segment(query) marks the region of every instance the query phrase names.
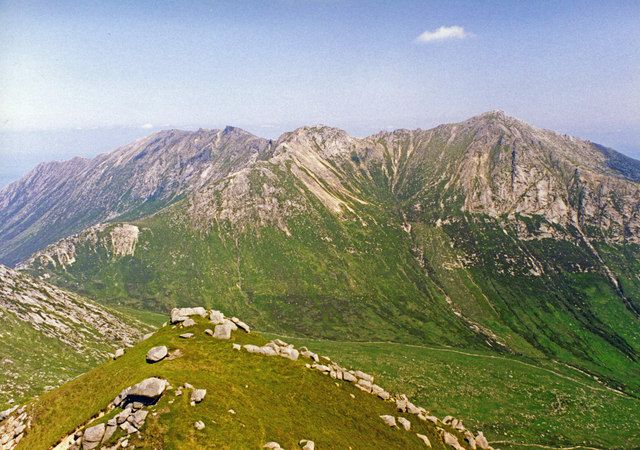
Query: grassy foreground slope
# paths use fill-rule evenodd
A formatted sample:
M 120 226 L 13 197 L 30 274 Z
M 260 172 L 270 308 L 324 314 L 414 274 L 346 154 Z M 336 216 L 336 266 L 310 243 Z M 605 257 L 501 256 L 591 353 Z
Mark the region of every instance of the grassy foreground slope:
M 196 334 L 192 339 L 182 339 L 178 336 L 186 330 L 163 327 L 150 338 L 129 349 L 123 357 L 109 362 L 34 400 L 27 408 L 33 424 L 18 447 L 22 449 L 47 449 L 82 424 L 91 425 L 106 421 L 114 412 L 93 421 L 94 416 L 106 407 L 122 389 L 151 376 L 165 378 L 175 387 L 188 383 L 207 390 L 206 398 L 195 406 L 190 406 L 188 391 L 179 397 L 170 389 L 151 410 L 140 438 L 133 437 L 129 443 L 137 448 L 187 449 L 200 448 L 261 448 L 267 441 L 276 441 L 285 448 L 297 448 L 301 439 L 312 439 L 318 448 L 396 448 L 401 449 L 424 448 L 424 444 L 416 437 L 416 432 L 427 435 L 436 449 L 445 449 L 433 423 L 418 420 L 416 416 L 397 412 L 394 404 L 358 390 L 352 384 L 335 380 L 316 371 L 305 368 L 306 358 L 293 361 L 279 357 L 269 357 L 232 350 L 232 343 L 263 345 L 267 340 L 256 333 L 233 332 L 231 340 L 221 341 L 208 336 L 203 331 L 210 325 L 203 319 L 187 330 Z M 145 360 L 146 350 L 157 345 L 167 345 L 171 351 L 179 350 L 182 356 L 150 365 Z M 387 427 L 378 416 L 384 414 L 407 417 L 412 423 L 411 431 Z M 193 427 L 197 420 L 205 422 L 205 429 L 198 431 Z
M 608 389 L 593 379 L 563 365 L 557 364 L 541 366 L 513 358 L 487 353 L 462 351 L 449 348 L 434 348 L 392 343 L 359 343 L 304 339 L 309 347 L 331 357 L 339 357 L 342 362 L 375 374 L 383 385 L 393 391 L 405 392 L 419 404 L 429 408 L 435 416 L 450 414 L 461 419 L 472 429 L 482 429 L 499 448 L 525 448 L 524 443 L 537 444 L 551 448 L 580 446 L 602 448 L 640 448 L 640 400 Z M 284 338 L 297 345 L 302 339 Z

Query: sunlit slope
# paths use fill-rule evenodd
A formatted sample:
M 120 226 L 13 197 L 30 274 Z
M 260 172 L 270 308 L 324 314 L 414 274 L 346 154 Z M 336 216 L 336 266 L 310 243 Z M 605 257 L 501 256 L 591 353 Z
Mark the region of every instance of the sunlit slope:
M 101 366 L 32 402 L 27 408 L 32 424 L 18 448 L 31 449 L 47 448 L 82 425 L 81 429 L 107 421 L 119 412 L 119 407 L 110 411 L 106 408 L 121 390 L 148 377 L 157 377 L 167 380 L 174 389 L 165 391 L 157 404 L 144 408 L 149 412 L 139 434 L 129 434 L 129 444 L 142 448 L 261 448 L 266 442 L 275 441 L 285 448 L 298 448 L 298 442 L 303 439 L 313 440 L 317 448 L 426 448 L 416 433 L 426 435 L 434 448 L 445 449 L 438 427 L 451 433 L 463 441 L 461 433 L 442 423 L 419 419 L 415 414 L 397 412 L 396 404 L 355 388 L 352 383 L 334 379 L 304 365 L 314 362 L 301 356 L 296 362 L 279 356 L 265 356 L 232 349 L 232 343 L 263 345 L 267 341 L 258 334 L 234 331 L 230 340 L 218 340 L 204 333 L 205 329 L 213 326 L 204 319 L 197 318 L 197 325 L 184 329 L 167 326 L 145 341 L 128 350 L 124 356 Z M 150 347 L 166 344 L 171 356 L 154 364 L 146 363 L 145 356 Z M 175 392 L 186 383 L 207 391 L 205 398 L 194 406 L 190 405 L 191 388 L 184 388 L 181 396 Z M 410 430 L 386 425 L 379 415 L 404 417 L 412 423 Z M 119 428 L 112 438 L 113 443 L 125 435 Z M 190 340 L 178 337 L 183 332 L 195 333 Z M 193 426 L 199 420 L 206 426 L 199 431 Z M 92 419 L 100 410 L 108 411 L 103 417 Z

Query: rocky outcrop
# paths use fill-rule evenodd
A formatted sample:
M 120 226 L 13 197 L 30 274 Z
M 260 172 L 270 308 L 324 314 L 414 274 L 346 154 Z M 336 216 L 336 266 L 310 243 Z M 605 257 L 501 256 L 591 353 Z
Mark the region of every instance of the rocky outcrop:
M 128 444 L 128 436 L 140 432 L 145 423 L 149 412 L 146 408 L 150 405 L 156 404 L 170 385 L 167 381 L 161 378 L 151 377 L 136 384 L 123 389 L 110 404 L 106 411 L 99 412 L 98 417 L 102 417 L 105 413 L 120 410 L 105 422 L 88 427 L 83 426 L 63 439 L 54 449 L 62 449 L 79 450 L 100 448 L 109 450 L 119 448 L 126 448 Z M 127 434 L 118 438 L 115 443 L 111 441 L 118 428 Z
M 203 431 L 208 423 L 220 423 L 208 417 L 197 418 L 197 411 L 206 412 L 198 404 L 207 401 L 207 390 L 185 382 L 174 390 L 169 381 L 158 377 L 150 377 L 124 389 L 117 395 L 105 410 L 101 411 L 63 439 L 54 449 L 104 449 L 111 450 L 128 447 L 130 438 L 136 447 L 140 441 L 146 441 L 145 423 L 149 417 L 157 417 L 170 411 L 177 399 L 186 394 L 196 416 L 188 423 L 192 433 Z M 336 385 L 340 389 L 359 389 L 377 397 L 386 404 L 385 408 L 392 413 L 395 408 L 396 413 L 379 415 L 382 425 L 394 428 L 394 433 L 411 433 L 422 446 L 431 447 L 430 438 L 415 431 L 426 430 L 437 430 L 442 443 L 457 450 L 479 448 L 484 450 L 490 448 L 481 432 L 474 436 L 459 420 L 449 416 L 440 421 L 423 408 L 414 405 L 405 394 L 391 395 L 375 383 L 376 379 L 373 375 L 359 370 L 347 370 L 326 356 L 320 356 L 305 347 L 298 349 L 281 339 L 275 339 L 261 346 L 247 344 L 243 347 L 247 352 L 271 356 L 280 356 L 289 360 L 285 363 L 302 370 L 314 370 L 334 379 L 328 386 Z M 238 323 L 239 319 L 231 321 L 218 311 L 203 311 L 199 308 L 189 308 L 174 317 L 191 317 L 200 316 L 204 319 L 195 318 L 201 327 L 205 322 L 204 317 L 212 318 L 219 326 L 228 323 Z M 314 440 L 305 438 L 298 441 L 298 446 L 305 450 L 315 450 Z M 169 328 L 179 336 L 180 324 L 185 321 L 176 320 L 176 324 Z M 282 449 L 276 441 L 265 443 L 264 448 Z M 227 344 L 210 339 L 208 344 L 229 348 Z M 159 403 L 167 391 L 173 391 L 174 396 Z M 25 430 L 11 428 L 10 435 L 16 436 Z M 25 410 L 14 410 L 2 415 L 21 414 Z M 232 331 L 244 336 L 246 332 L 241 327 Z M 228 409 L 227 413 L 235 417 L 236 409 Z M 357 398 L 354 391 L 348 394 L 351 399 Z M 300 356 L 311 362 L 298 361 Z M 232 334 L 231 339 L 238 339 L 238 335 Z M 188 344 L 183 350 L 189 352 Z M 0 432 L 4 425 L 0 421 Z M 316 359 L 325 364 L 317 364 Z M 154 425 L 153 430 L 159 429 Z
M 171 314 L 171 320 L 170 318 L 172 324 L 183 322 L 188 319 L 192 316 L 197 316 L 206 317 L 206 311 L 204 307 L 194 307 L 192 308 L 176 308 L 172 309 Z
M 138 241 L 139 231 L 137 226 L 129 224 L 120 224 L 111 229 L 110 235 L 111 239 L 113 255 L 116 257 L 133 256 L 135 251 L 135 247 Z
M 0 414 L 0 450 L 13 450 L 20 442 L 31 425 L 31 420 L 24 407 L 15 407 L 1 413 Z

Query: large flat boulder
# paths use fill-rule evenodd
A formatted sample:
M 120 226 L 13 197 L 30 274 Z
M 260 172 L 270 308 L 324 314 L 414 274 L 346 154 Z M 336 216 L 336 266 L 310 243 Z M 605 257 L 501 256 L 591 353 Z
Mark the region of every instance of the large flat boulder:
M 167 386 L 168 382 L 162 378 L 151 377 L 125 389 L 117 396 L 113 403 L 115 406 L 119 406 L 126 402 L 124 400 L 139 401 L 143 403 L 154 403 L 164 392 Z
M 204 307 L 193 307 L 189 308 L 173 308 L 171 312 L 171 323 L 176 323 L 183 322 L 191 316 L 197 315 L 203 317 L 207 316 L 207 313 Z
M 154 363 L 160 361 L 165 358 L 168 354 L 168 350 L 166 346 L 157 346 L 150 349 L 147 354 L 146 357 L 147 362 Z

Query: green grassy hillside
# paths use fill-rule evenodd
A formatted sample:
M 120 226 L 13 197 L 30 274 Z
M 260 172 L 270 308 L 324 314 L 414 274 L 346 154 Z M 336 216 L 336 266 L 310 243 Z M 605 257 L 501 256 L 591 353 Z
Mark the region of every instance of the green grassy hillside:
M 640 400 L 610 389 L 588 376 L 565 365 L 550 363 L 543 364 L 485 352 L 471 352 L 448 348 L 439 348 L 379 342 L 357 343 L 343 341 L 313 340 L 281 337 L 297 345 L 305 341 L 310 348 L 332 357 L 339 357 L 342 362 L 375 374 L 382 384 L 393 391 L 405 392 L 419 404 L 427 406 L 436 416 L 451 414 L 461 419 L 472 429 L 482 429 L 499 448 L 526 448 L 524 444 L 544 446 L 551 448 L 580 446 L 600 448 L 622 448 L 631 449 L 640 447 Z
M 132 344 L 152 329 L 147 320 L 158 315 L 151 313 L 138 313 L 135 317 L 98 304 L 76 294 L 62 290 L 43 281 L 9 269 L 0 265 L 0 367 L 0 411 L 14 404 L 20 404 L 33 396 L 55 387 L 83 373 L 109 358 L 115 350 Z
M 640 321 L 606 277 L 602 264 L 580 241 L 519 240 L 515 231 L 486 216 L 462 215 L 444 226 L 429 226 L 415 217 L 410 234 L 391 216 L 366 228 L 328 216 L 303 216 L 289 222 L 290 236 L 270 227 L 238 232 L 218 226 L 206 233 L 197 232 L 182 222 L 184 204 L 179 203 L 171 209 L 136 223 L 141 231 L 134 256 L 113 257 L 107 248 L 86 243 L 76 246 L 76 262 L 64 268 L 40 267 L 35 270 L 53 272 L 55 282 L 110 304 L 163 312 L 176 305 L 217 303 L 269 331 L 303 336 L 357 340 L 379 340 L 421 344 L 449 345 L 470 349 L 485 349 L 542 360 L 557 359 L 603 378 L 615 388 L 637 393 L 640 388 Z M 628 247 L 629 265 L 617 262 L 623 285 L 632 301 L 636 293 L 632 259 L 639 249 Z
M 158 403 L 152 407 L 139 436 L 131 435 L 129 443 L 137 448 L 189 449 L 194 448 L 260 448 L 269 441 L 276 441 L 285 448 L 297 448 L 301 439 L 312 439 L 318 448 L 390 448 L 405 449 L 426 447 L 417 437 L 415 432 L 427 435 L 435 449 L 445 449 L 434 423 L 420 420 L 414 415 L 396 412 L 395 404 L 359 390 L 349 383 L 333 379 L 305 366 L 310 360 L 303 357 L 295 361 L 276 356 L 269 357 L 231 349 L 233 343 L 263 345 L 267 340 L 256 333 L 233 332 L 231 340 L 218 340 L 206 335 L 203 331 L 212 324 L 198 317 L 197 324 L 185 331 L 168 326 L 160 329 L 154 336 L 130 349 L 123 357 L 109 362 L 34 400 L 26 409 L 33 423 L 20 443 L 18 449 L 46 449 L 83 424 L 90 426 L 106 421 L 118 413 L 119 407 L 96 419 L 95 415 L 106 408 L 122 389 L 151 376 L 167 379 L 175 389 L 166 391 Z M 180 356 L 151 364 L 145 361 L 146 350 L 157 345 L 168 345 L 170 352 L 179 351 Z M 189 403 L 189 390 L 176 397 L 176 389 L 185 383 L 207 390 L 205 400 L 192 407 Z M 411 423 L 411 430 L 391 428 L 383 423 L 379 415 L 405 416 Z M 186 331 L 195 333 L 192 339 L 182 339 L 178 335 Z M 197 431 L 193 424 L 201 419 L 206 427 Z M 439 426 L 461 438 L 460 433 L 443 424 Z M 123 433 L 119 430 L 111 440 L 116 441 Z

